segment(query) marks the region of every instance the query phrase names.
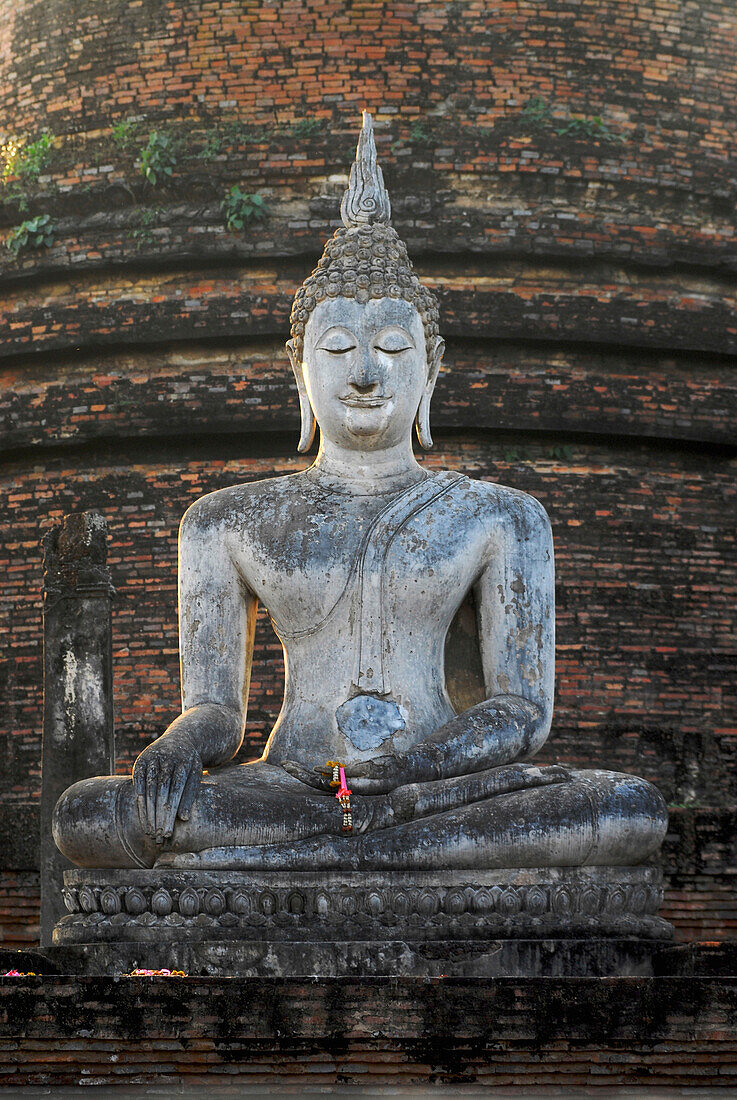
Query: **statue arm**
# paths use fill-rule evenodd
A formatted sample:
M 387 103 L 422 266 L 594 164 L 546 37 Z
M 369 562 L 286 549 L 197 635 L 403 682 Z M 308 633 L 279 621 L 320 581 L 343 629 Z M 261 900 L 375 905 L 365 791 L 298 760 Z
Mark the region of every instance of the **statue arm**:
M 228 550 L 226 533 L 209 522 L 199 501 L 184 516 L 179 535 L 179 615 L 182 694 L 182 714 L 136 760 L 133 772 L 140 821 L 145 831 L 161 843 L 171 835 L 177 817 L 186 821 L 199 788 L 203 769 L 223 764 L 234 757 L 243 740 L 253 647 L 257 600 L 241 577 Z
M 474 588 L 481 655 L 487 699 L 452 719 L 413 750 L 409 756 L 428 757 L 433 778 L 448 778 L 506 764 L 535 755 L 547 738 L 552 721 L 554 682 L 554 566 L 552 532 L 545 509 L 532 497 L 515 493 L 505 500 L 493 523 L 486 564 Z
M 400 783 L 429 781 L 470 774 L 533 756 L 547 739 L 552 719 L 554 684 L 554 567 L 552 533 L 546 511 L 534 498 L 514 493 L 494 520 L 487 561 L 475 587 L 479 636 L 487 699 L 452 719 L 397 760 L 386 756 L 357 767 L 350 777 L 356 793 L 381 793 Z
M 257 600 L 240 573 L 229 550 L 227 534 L 199 520 L 196 504 L 184 517 L 179 539 L 179 627 L 182 703 L 183 713 L 178 722 L 192 715 L 187 724 L 200 749 L 205 768 L 220 765 L 232 759 L 240 747 L 245 726 L 254 640 Z
M 515 494 L 506 510 L 498 533 L 493 536 L 489 560 L 475 587 L 480 647 L 488 702 L 509 698 L 524 700 L 538 708 L 538 717 L 510 748 L 515 754 L 508 759 L 531 756 L 539 750 L 549 734 L 553 711 L 555 671 L 555 604 L 553 539 L 549 519 L 542 505 L 530 496 Z

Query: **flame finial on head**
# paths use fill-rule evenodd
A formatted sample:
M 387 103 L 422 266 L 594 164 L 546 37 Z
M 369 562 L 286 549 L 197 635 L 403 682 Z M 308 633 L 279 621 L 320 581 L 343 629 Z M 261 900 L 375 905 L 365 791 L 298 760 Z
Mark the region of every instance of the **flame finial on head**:
M 346 229 L 363 225 L 388 224 L 391 216 L 391 207 L 389 197 L 385 187 L 381 170 L 377 163 L 377 155 L 373 131 L 372 118 L 369 112 L 363 110 L 363 123 L 358 142 L 355 161 L 350 170 L 349 183 L 341 204 L 341 216 Z

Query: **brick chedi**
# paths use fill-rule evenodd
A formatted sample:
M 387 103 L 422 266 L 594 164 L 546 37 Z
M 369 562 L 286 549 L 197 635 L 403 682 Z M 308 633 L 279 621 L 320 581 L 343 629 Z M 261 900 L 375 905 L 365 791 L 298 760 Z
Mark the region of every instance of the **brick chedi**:
M 180 516 L 196 496 L 235 482 L 302 469 L 310 459 L 296 454 L 299 415 L 283 347 L 292 297 L 334 226 L 361 106 L 372 109 L 394 221 L 422 278 L 438 292 L 448 355 L 433 407 L 436 448 L 423 461 L 518 487 L 540 498 L 550 515 L 556 539 L 558 624 L 556 721 L 542 758 L 634 772 L 658 783 L 671 805 L 666 909 L 681 939 L 734 936 L 735 798 L 735 405 L 737 347 L 734 124 L 736 15 L 732 2 L 563 0 L 559 3 L 333 4 L 145 3 L 117 0 L 86 14 L 68 0 L 16 0 L 0 20 L 0 135 L 6 172 L 0 188 L 0 231 L 11 245 L 0 257 L 0 556 L 2 574 L 0 678 L 1 830 L 0 916 L 6 944 L 33 943 L 38 921 L 37 830 L 41 755 L 41 534 L 67 512 L 97 509 L 110 526 L 118 769 L 122 772 L 177 713 L 176 536 Z M 244 758 L 257 753 L 281 705 L 281 650 L 267 622 L 260 621 Z M 48 216 L 45 240 L 16 232 Z M 238 203 L 233 187 L 261 203 Z

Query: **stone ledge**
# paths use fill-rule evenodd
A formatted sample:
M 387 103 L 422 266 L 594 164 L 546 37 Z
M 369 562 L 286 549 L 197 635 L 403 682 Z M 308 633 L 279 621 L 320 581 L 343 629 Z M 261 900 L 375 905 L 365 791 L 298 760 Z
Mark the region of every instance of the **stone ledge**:
M 500 962 L 504 961 L 510 968 L 506 974 L 498 966 L 494 977 L 539 977 L 574 978 L 572 967 L 586 952 L 591 963 L 593 955 L 601 973 L 589 972 L 588 977 L 720 978 L 737 976 L 737 941 L 695 942 L 677 944 L 628 940 L 512 940 L 470 944 L 442 943 L 415 945 L 428 958 L 462 957 L 464 947 L 477 953 L 494 950 Z M 36 949 L 14 949 L 0 945 L 0 973 L 13 969 L 23 973 L 49 977 L 82 977 L 86 947 Z M 233 945 L 192 945 L 191 952 L 202 959 L 207 952 L 210 965 L 221 951 L 234 951 Z M 160 949 L 156 968 L 187 969 L 176 965 L 168 945 Z M 607 959 L 613 963 L 626 966 L 636 960 L 640 972 L 613 969 L 605 976 L 603 964 Z M 322 950 L 361 948 L 362 944 L 300 945 Z M 212 964 L 209 972 L 188 973 L 189 977 L 217 978 L 222 976 Z M 117 945 L 133 955 L 142 945 Z M 266 945 L 244 944 L 242 950 L 247 953 Z M 326 972 L 311 981 L 336 977 Z M 354 973 L 343 975 L 352 981 L 362 977 Z M 428 977 L 448 978 L 448 974 L 439 973 Z M 292 982 L 297 975 L 291 974 L 287 980 Z M 105 977 L 88 973 L 84 977 Z M 397 942 L 399 950 L 408 945 Z M 106 975 L 116 980 L 125 973 L 116 976 Z
M 138 969 L 183 971 L 187 976 L 234 978 L 282 978 L 310 980 L 327 978 L 408 976 L 433 978 L 464 977 L 479 979 L 511 978 L 624 977 L 651 976 L 669 965 L 665 944 L 641 939 L 524 939 L 421 941 L 406 939 L 318 942 L 261 940 L 146 943 L 90 943 L 48 948 L 45 955 L 54 968 L 64 973 L 91 976 L 127 975 Z

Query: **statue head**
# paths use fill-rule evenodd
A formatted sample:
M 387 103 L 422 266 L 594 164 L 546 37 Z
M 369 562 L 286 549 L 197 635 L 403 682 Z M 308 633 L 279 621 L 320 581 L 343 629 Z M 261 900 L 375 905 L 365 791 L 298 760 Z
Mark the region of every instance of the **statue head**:
M 291 338 L 287 346 L 299 393 L 302 424 L 299 451 L 306 451 L 312 443 L 316 420 L 325 436 L 349 447 L 373 450 L 399 443 L 415 421 L 421 446 L 432 447 L 429 423 L 430 402 L 445 346 L 438 333 L 438 309 L 435 297 L 417 278 L 403 242 L 390 224 L 390 203 L 377 162 L 371 116 L 365 111 L 357 153 L 341 208 L 343 225 L 327 243 L 318 265 L 296 293 L 291 316 Z

